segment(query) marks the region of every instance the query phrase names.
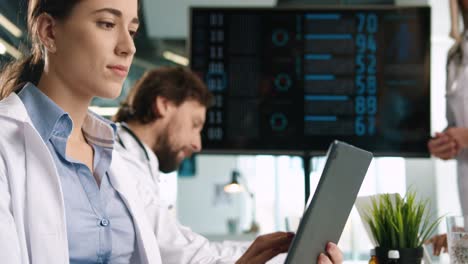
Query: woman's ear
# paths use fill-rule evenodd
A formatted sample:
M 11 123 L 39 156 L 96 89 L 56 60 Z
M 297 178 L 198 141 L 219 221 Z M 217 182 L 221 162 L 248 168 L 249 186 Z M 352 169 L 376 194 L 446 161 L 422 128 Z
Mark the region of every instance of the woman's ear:
M 48 14 L 46 13 L 42 13 L 38 18 L 36 31 L 37 29 L 37 35 L 41 44 L 48 52 L 55 53 L 57 49 L 56 44 L 55 31 L 56 33 L 56 22 L 54 18 Z

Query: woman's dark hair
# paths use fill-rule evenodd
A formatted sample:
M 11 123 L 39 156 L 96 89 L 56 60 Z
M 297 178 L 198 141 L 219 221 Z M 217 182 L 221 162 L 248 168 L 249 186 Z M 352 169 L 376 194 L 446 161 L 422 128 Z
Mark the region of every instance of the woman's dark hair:
M 46 13 L 56 19 L 63 20 L 69 16 L 72 10 L 80 0 L 29 0 L 28 9 L 28 27 L 29 37 L 31 41 L 31 50 L 29 55 L 23 58 L 6 65 L 0 74 L 0 100 L 8 96 L 16 89 L 19 84 L 26 82 L 30 82 L 37 85 L 42 74 L 44 66 L 44 53 L 42 45 L 39 40 L 37 33 L 37 23 L 41 14 Z M 138 6 L 140 6 L 140 0 L 138 0 Z
M 166 98 L 177 106 L 190 99 L 198 102 L 207 108 L 211 106 L 213 96 L 199 77 L 188 69 L 181 67 L 165 67 L 146 72 L 143 76 L 134 86 L 114 117 L 114 121 L 119 122 L 127 122 L 136 121 L 145 124 L 150 123 L 158 117 L 154 110 L 155 99 L 159 96 Z
M 28 27 L 29 37 L 31 41 L 31 50 L 29 55 L 23 58 L 13 62 L 5 66 L 0 75 L 0 100 L 8 96 L 16 89 L 19 84 L 26 82 L 31 82 L 37 85 L 43 71 L 44 63 L 44 57 L 43 48 L 37 36 L 37 22 L 40 15 L 46 13 L 56 19 L 64 19 L 70 14 L 73 8 L 80 0 L 29 0 L 28 9 Z

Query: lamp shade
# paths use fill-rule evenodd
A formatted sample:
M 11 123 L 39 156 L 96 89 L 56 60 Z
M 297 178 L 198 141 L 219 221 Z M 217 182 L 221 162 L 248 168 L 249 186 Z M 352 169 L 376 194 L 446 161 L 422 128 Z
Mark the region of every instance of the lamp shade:
M 238 193 L 244 191 L 244 189 L 239 183 L 238 179 L 240 175 L 238 171 L 236 170 L 235 169 L 232 173 L 232 177 L 230 182 L 226 185 L 224 187 L 224 191 L 228 193 Z

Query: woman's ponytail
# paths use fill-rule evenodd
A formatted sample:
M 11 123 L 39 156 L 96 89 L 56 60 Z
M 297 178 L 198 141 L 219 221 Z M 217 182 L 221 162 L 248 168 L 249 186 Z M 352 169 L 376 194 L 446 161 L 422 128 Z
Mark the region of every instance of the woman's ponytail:
M 1 100 L 7 97 L 17 89 L 19 84 L 27 82 L 31 82 L 36 85 L 38 84 L 40 78 L 43 71 L 44 65 L 44 61 L 41 57 L 30 55 L 29 56 L 18 60 L 11 63 L 5 66 L 0 75 L 0 100 Z

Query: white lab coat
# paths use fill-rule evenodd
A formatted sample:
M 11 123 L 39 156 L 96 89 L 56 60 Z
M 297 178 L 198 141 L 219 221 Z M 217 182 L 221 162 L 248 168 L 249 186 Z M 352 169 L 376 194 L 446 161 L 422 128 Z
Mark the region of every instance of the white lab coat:
M 461 44 L 456 44 L 449 53 L 447 65 L 446 105 L 446 117 L 448 122 L 448 126 L 461 127 L 468 128 L 468 35 L 465 33 Z M 457 173 L 459 194 L 462 211 L 464 215 L 468 214 L 468 150 L 464 149 L 457 157 Z
M 115 149 L 120 152 L 121 156 L 132 166 L 132 175 L 137 178 L 148 186 L 152 186 L 154 194 L 159 202 L 160 208 L 154 211 L 146 211 L 150 219 L 158 219 L 158 226 L 155 226 L 155 232 L 159 245 L 162 258 L 165 263 L 172 263 L 176 264 L 185 263 L 234 263 L 247 249 L 251 242 L 238 243 L 230 242 L 217 243 L 208 241 L 206 238 L 194 232 L 189 228 L 181 225 L 178 221 L 173 213 L 168 210 L 168 203 L 173 201 L 168 201 L 159 197 L 171 197 L 168 193 L 161 195 L 161 192 L 170 192 L 171 189 L 167 190 L 168 185 L 164 181 L 159 178 L 160 176 L 157 158 L 150 148 L 144 145 L 149 157 L 149 162 L 140 146 L 124 129 L 119 128 L 118 133 L 125 147 L 124 149 L 120 144 L 116 144 Z
M 17 264 L 63 264 L 69 262 L 68 248 L 63 196 L 60 181 L 54 161 L 48 149 L 32 123 L 22 102 L 15 93 L 0 102 L 0 259 L 2 263 Z M 155 207 L 157 202 L 150 196 L 144 196 L 144 186 L 134 179 L 131 172 L 127 169 L 126 162 L 114 151 L 109 177 L 112 184 L 119 193 L 132 215 L 136 233 L 136 249 L 132 263 L 162 263 L 157 242 L 151 228 L 158 223 L 148 221 L 145 211 Z

